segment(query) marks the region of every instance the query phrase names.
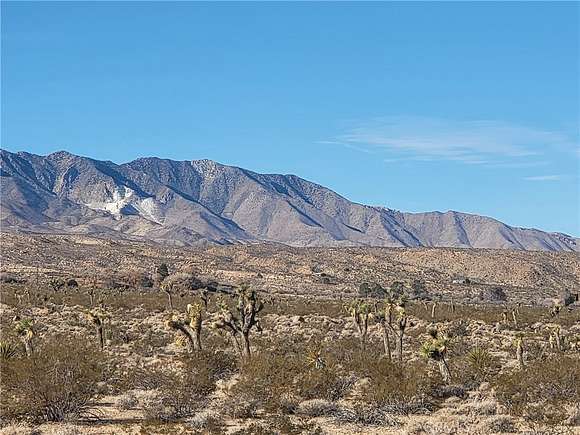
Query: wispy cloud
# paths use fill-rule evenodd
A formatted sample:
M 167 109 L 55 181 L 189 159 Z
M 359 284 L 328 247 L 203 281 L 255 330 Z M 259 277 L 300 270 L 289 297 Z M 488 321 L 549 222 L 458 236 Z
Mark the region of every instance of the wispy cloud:
M 408 160 L 433 161 L 445 160 L 477 165 L 539 165 L 540 156 L 552 147 L 568 147 L 575 146 L 564 133 L 533 128 L 499 121 L 486 120 L 466 121 L 453 121 L 440 119 L 419 117 L 388 117 L 378 118 L 354 126 L 327 142 L 366 152 L 388 151 L 387 161 Z
M 565 177 L 562 175 L 541 175 L 539 176 L 532 176 L 524 177 L 524 180 L 529 181 L 558 181 L 563 179 Z

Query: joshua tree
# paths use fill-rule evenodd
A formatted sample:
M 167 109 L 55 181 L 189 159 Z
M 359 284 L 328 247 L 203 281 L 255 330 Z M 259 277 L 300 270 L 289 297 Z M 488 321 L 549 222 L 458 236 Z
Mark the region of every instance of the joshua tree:
M 369 304 L 362 300 L 359 299 L 352 302 L 351 304 L 346 306 L 345 308 L 352 318 L 356 326 L 358 331 L 362 349 L 365 349 L 368 331 L 368 321 L 371 314 L 371 308 Z
M 257 316 L 262 310 L 264 306 L 256 292 L 247 285 L 243 284 L 236 290 L 237 304 L 235 309 L 228 307 L 225 302 L 221 301 L 218 305 L 219 309 L 218 317 L 213 326 L 218 329 L 225 330 L 229 333 L 237 349 L 243 358 L 248 358 L 251 356 L 250 343 L 250 334 L 254 326 L 258 331 L 262 331 Z M 242 341 L 238 338 L 241 334 Z
M 523 337 L 522 335 L 518 335 L 515 340 L 514 344 L 516 348 L 516 356 L 519 366 L 520 369 L 523 369 L 525 365 L 524 363 L 524 359 L 523 355 L 524 351 L 523 344 Z
M 105 345 L 104 326 L 105 321 L 110 317 L 103 309 L 94 309 L 87 314 L 87 318 L 95 325 L 97 332 L 99 343 L 101 350 L 103 350 Z
M 189 351 L 202 351 L 201 341 L 202 319 L 202 304 L 198 303 L 188 304 L 186 309 L 187 319 L 186 321 L 182 321 L 174 314 L 171 319 L 166 322 L 167 326 L 172 329 L 180 332 L 185 336 L 188 341 L 188 347 Z
M 381 326 L 383 337 L 383 343 L 385 355 L 390 362 L 392 359 L 392 355 L 390 337 L 390 332 L 397 336 L 398 334 L 394 327 L 395 315 L 399 313 L 400 308 L 404 308 L 406 300 L 405 295 L 392 289 L 388 289 L 384 304 L 384 309 L 379 309 L 375 304 L 375 310 L 374 317 Z
M 508 323 L 508 312 L 506 311 L 502 311 L 502 322 L 504 323 Z
M 555 342 L 556 348 L 558 351 L 562 351 L 562 339 L 561 335 L 562 329 L 560 325 L 556 325 L 555 327 L 554 325 L 553 331 L 551 337 L 553 336 L 553 342 Z
M 32 320 L 28 319 L 21 319 L 17 316 L 14 321 L 17 321 L 16 328 L 15 328 L 17 333 L 24 345 L 27 356 L 31 356 L 34 350 L 33 345 L 33 339 L 35 335 L 33 324 Z
M 516 309 L 512 309 L 511 314 L 512 314 L 512 318 L 514 323 L 514 326 L 517 327 L 518 325 L 517 317 L 517 313 Z
M 436 312 L 437 302 L 433 302 L 433 303 L 431 311 L 431 318 L 434 319 L 435 317 Z
M 200 297 L 204 305 L 204 307 L 207 311 L 208 305 L 209 293 L 207 288 L 205 288 L 200 290 Z
M 168 280 L 164 280 L 161 284 L 161 288 L 163 292 L 167 294 L 168 298 L 168 302 L 169 310 L 173 310 L 172 296 L 173 288 L 174 287 L 173 282 Z
M 90 299 L 90 307 L 93 307 L 94 305 L 95 288 L 93 287 L 89 287 L 91 288 L 87 289 L 87 293 Z
M 407 316 L 406 311 L 403 304 L 396 306 L 396 314 L 397 318 L 395 334 L 397 339 L 396 344 L 396 352 L 399 363 L 402 363 L 403 359 L 403 343 L 404 333 L 407 326 Z
M 392 355 L 390 337 L 390 332 L 393 328 L 393 306 L 387 298 L 382 309 L 375 305 L 375 311 L 373 315 L 377 322 L 380 324 L 383 337 L 383 343 L 385 356 L 390 362 L 392 359 Z
M 431 359 L 437 362 L 440 372 L 444 382 L 449 382 L 451 378 L 450 372 L 445 357 L 447 350 L 448 339 L 444 336 L 440 336 L 436 329 L 429 330 L 430 339 L 422 345 L 420 352 L 425 358 Z

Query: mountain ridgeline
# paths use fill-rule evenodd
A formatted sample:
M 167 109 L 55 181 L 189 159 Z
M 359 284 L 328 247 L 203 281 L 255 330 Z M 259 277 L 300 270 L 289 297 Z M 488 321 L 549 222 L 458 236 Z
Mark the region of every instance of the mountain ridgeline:
M 511 227 L 491 218 L 451 211 L 447 212 L 408 213 L 354 203 L 326 188 L 293 175 L 261 174 L 207 160 L 177 161 L 155 158 L 142 158 L 123 164 L 95 160 L 63 152 L 42 156 L 23 152 L 15 153 L 1 150 L 1 224 L 3 230 L 63 233 L 77 233 L 118 238 L 141 238 L 158 242 L 182 245 L 276 242 L 294 246 L 460 247 L 560 251 L 579 251 L 580 240 L 564 234 Z

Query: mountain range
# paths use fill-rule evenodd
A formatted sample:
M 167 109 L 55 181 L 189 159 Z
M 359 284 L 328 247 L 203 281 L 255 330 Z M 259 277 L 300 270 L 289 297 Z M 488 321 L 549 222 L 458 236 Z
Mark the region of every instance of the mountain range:
M 460 247 L 558 251 L 580 251 L 580 240 L 565 234 L 513 227 L 491 218 L 452 211 L 444 212 L 406 213 L 382 207 L 362 205 L 350 201 L 329 189 L 293 175 L 262 174 L 208 160 L 175 161 L 153 157 L 138 159 L 124 164 L 95 160 L 61 151 L 45 156 L 22 152 L 17 153 L 1 150 L 1 199 L 0 222 L 2 230 L 61 233 L 78 233 L 109 237 L 146 239 L 167 244 L 184 245 L 276 242 L 294 246 Z

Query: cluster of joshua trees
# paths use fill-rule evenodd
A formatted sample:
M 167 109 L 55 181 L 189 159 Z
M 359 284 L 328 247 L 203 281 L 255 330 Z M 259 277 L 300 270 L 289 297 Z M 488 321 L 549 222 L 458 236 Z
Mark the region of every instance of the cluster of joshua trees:
M 207 325 L 215 330 L 221 331 L 228 337 L 235 352 L 243 359 L 251 358 L 251 345 L 250 338 L 253 331 L 261 332 L 259 316 L 264 307 L 263 301 L 255 290 L 245 284 L 240 285 L 228 298 L 222 295 L 217 296 L 214 312 L 209 312 L 208 305 L 209 289 L 199 286 L 200 281 L 187 274 L 170 275 L 167 266 L 163 264 L 157 268 L 154 280 L 158 288 L 167 294 L 170 314 L 166 321 L 166 326 L 177 333 L 177 336 L 190 352 L 202 351 L 202 326 Z M 362 284 L 360 290 L 360 297 L 343 306 L 356 328 L 362 349 L 366 351 L 370 323 L 375 322 L 381 332 L 385 360 L 402 364 L 405 333 L 411 322 L 407 313 L 408 296 L 405 286 L 399 282 L 385 289 L 377 284 Z M 450 381 L 451 375 L 446 358 L 449 340 L 441 331 L 431 328 L 419 351 L 422 356 L 436 363 L 444 381 Z M 95 328 L 100 349 L 105 349 L 105 326 L 110 317 L 102 305 L 95 307 L 94 301 L 96 282 L 87 290 L 91 300 L 91 308 L 85 317 Z M 15 330 L 28 356 L 32 355 L 35 332 L 32 320 L 14 317 Z M 197 291 L 198 301 L 188 304 L 184 314 L 174 311 L 172 295 L 184 282 L 188 289 Z M 562 327 L 556 326 L 550 332 L 549 343 L 551 349 L 563 350 Z M 519 367 L 524 368 L 524 336 L 518 333 L 513 343 Z M 503 323 L 512 323 L 518 327 L 519 306 L 502 313 Z M 309 356 L 314 367 L 321 368 L 325 365 L 321 354 L 323 350 L 319 349 Z M 8 355 L 14 350 L 0 341 L 0 353 Z M 52 287 L 55 292 L 65 285 L 60 281 L 53 280 Z M 431 310 L 431 318 L 435 318 L 437 305 L 434 301 Z M 480 360 L 483 356 L 475 352 L 473 357 Z M 451 302 L 451 310 L 455 313 L 455 304 Z

